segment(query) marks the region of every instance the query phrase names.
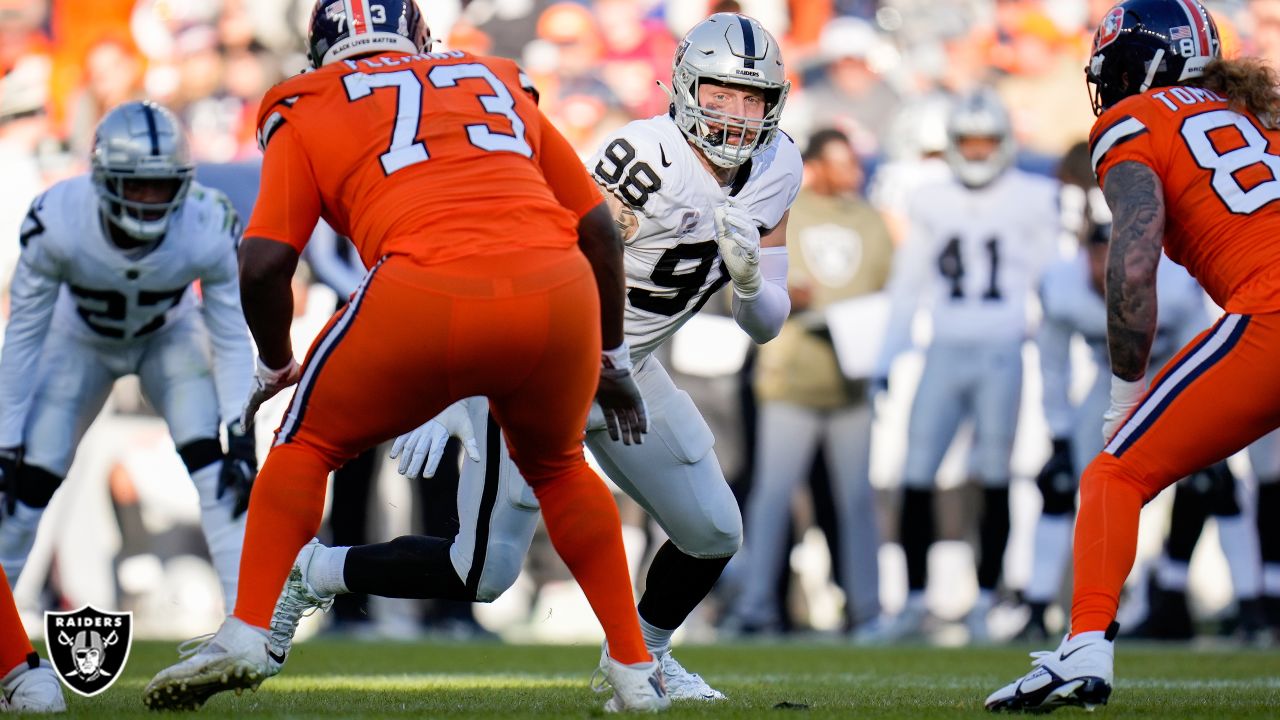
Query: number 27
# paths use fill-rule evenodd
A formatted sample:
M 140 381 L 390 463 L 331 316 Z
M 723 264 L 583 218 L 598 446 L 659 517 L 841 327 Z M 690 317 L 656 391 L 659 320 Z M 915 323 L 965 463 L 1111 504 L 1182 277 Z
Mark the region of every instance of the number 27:
M 430 158 L 426 145 L 417 139 L 422 114 L 423 84 L 412 69 L 380 73 L 357 72 L 342 77 L 349 101 L 353 102 L 370 96 L 375 89 L 391 87 L 397 89 L 397 111 L 389 149 L 380 156 L 381 165 L 387 175 Z M 512 135 L 495 131 L 482 122 L 465 126 L 471 144 L 481 149 L 492 152 L 501 151 L 517 153 L 525 157 L 532 157 L 533 152 L 526 138 L 524 122 L 515 111 L 515 100 L 508 89 L 487 66 L 477 63 L 434 66 L 426 75 L 433 88 L 455 88 L 461 79 L 474 78 L 487 81 L 493 94 L 477 95 L 486 113 L 505 117 L 511 123 Z

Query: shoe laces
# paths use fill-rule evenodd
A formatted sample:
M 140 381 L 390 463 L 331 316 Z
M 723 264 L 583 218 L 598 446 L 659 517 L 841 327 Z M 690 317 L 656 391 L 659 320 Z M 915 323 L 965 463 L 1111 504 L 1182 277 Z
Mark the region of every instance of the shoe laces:
M 299 568 L 294 568 L 286 582 L 281 599 L 274 610 L 269 628 L 272 644 L 279 647 L 285 647 L 290 644 L 297 625 L 300 620 L 313 614 L 318 611 L 328 611 L 336 599 L 332 596 L 325 598 L 309 588 Z
M 189 639 L 180 643 L 177 649 L 180 658 L 184 660 L 189 658 L 204 650 L 212 641 L 216 633 L 207 633 Z
M 613 689 L 602 665 L 598 665 L 592 674 L 589 684 L 591 690 L 598 694 L 609 692 Z
M 673 656 L 670 652 L 661 653 L 660 663 L 663 674 L 669 677 L 674 677 L 688 681 L 695 681 L 699 683 L 703 682 L 699 674 L 688 672 Z

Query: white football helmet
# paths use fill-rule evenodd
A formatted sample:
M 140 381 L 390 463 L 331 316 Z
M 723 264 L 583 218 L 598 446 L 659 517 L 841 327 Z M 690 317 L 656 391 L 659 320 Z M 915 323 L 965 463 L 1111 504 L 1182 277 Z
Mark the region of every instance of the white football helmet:
M 985 88 L 975 91 L 959 99 L 952 107 L 947 123 L 947 145 L 944 156 L 959 179 L 967 186 L 980 187 L 990 183 L 1012 164 L 1016 150 L 1010 119 L 1003 103 L 993 90 Z M 997 148 L 985 158 L 972 160 L 965 158 L 959 149 L 959 140 L 967 137 L 984 137 L 995 138 L 998 142 Z
M 674 57 L 671 94 L 673 119 L 684 134 L 714 165 L 727 168 L 739 166 L 769 146 L 776 134 L 783 107 L 790 88 L 777 42 L 757 20 L 734 13 L 716 13 L 694 26 L 684 37 Z M 698 87 L 703 80 L 764 89 L 766 108 L 763 118 L 758 119 L 703 109 L 698 101 Z M 741 134 L 738 143 L 728 142 L 731 130 Z
M 135 101 L 119 105 L 108 113 L 98 125 L 91 153 L 92 178 L 104 217 L 133 238 L 144 241 L 156 240 L 166 234 L 171 216 L 184 201 L 194 173 L 194 167 L 188 145 L 178 120 L 168 109 L 148 101 Z M 124 196 L 124 182 L 138 179 L 175 181 L 175 193 L 171 199 L 161 203 L 150 203 L 127 200 Z

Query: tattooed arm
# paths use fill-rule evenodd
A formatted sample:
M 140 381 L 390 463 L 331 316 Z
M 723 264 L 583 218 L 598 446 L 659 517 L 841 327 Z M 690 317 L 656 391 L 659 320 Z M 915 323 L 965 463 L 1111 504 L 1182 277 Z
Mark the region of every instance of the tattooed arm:
M 625 203 L 597 180 L 598 185 L 607 203 L 609 212 L 613 218 L 619 234 L 624 242 L 630 241 L 635 234 L 638 228 L 639 221 L 633 209 Z
M 1135 381 L 1145 375 L 1157 322 L 1156 274 L 1161 252 L 1165 221 L 1165 207 L 1161 182 L 1152 169 L 1138 162 L 1126 161 L 1118 164 L 1107 174 L 1104 194 L 1113 215 L 1113 219 L 1106 275 L 1106 303 L 1108 314 L 1108 342 L 1112 373 L 1122 380 Z

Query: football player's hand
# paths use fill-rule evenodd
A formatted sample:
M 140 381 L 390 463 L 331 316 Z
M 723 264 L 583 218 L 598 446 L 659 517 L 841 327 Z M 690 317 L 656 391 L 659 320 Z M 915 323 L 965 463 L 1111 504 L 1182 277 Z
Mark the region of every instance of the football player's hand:
M 477 462 L 481 459 L 465 399 L 451 405 L 434 418 L 418 428 L 397 438 L 394 442 L 389 455 L 391 459 L 399 458 L 398 473 L 411 478 L 422 477 L 431 478 L 436 473 L 449 437 L 457 437 L 462 443 L 464 449 L 470 459 Z
M 1050 487 L 1064 488 L 1075 484 L 1075 473 L 1070 441 L 1063 438 L 1055 438 L 1052 442 L 1052 454 L 1037 476 L 1037 483 L 1041 488 Z
M 5 517 L 13 515 L 16 510 L 17 498 L 17 471 L 21 458 L 21 447 L 11 447 L 9 448 L 0 448 L 0 522 Z
M 760 252 L 760 232 L 749 212 L 731 197 L 725 204 L 715 208 L 714 215 L 716 238 L 723 263 L 733 281 L 737 294 L 744 299 L 750 299 L 759 292 L 763 281 L 759 266 Z
M 1104 444 L 1109 444 L 1121 425 L 1140 403 L 1147 389 L 1145 377 L 1139 379 L 1135 381 L 1127 381 L 1113 375 L 1111 379 L 1110 406 L 1104 414 L 1102 431 Z
M 238 422 L 232 422 L 227 427 L 227 450 L 224 456 L 219 476 L 216 497 L 220 501 L 229 490 L 234 495 L 234 501 L 231 516 L 234 521 L 246 512 L 258 468 L 255 440 L 252 429 L 247 429 Z
M 302 369 L 292 357 L 286 366 L 278 369 L 268 368 L 259 356 L 256 362 L 256 368 L 253 389 L 241 414 L 240 425 L 247 429 L 252 429 L 257 412 L 261 405 L 284 389 L 297 383 L 301 379 Z
M 610 438 L 615 441 L 621 440 L 624 444 L 641 444 L 643 440 L 642 435 L 648 430 L 647 407 L 629 367 L 611 367 L 607 364 L 602 368 L 595 399 L 603 411 Z

